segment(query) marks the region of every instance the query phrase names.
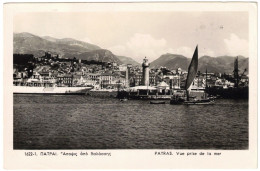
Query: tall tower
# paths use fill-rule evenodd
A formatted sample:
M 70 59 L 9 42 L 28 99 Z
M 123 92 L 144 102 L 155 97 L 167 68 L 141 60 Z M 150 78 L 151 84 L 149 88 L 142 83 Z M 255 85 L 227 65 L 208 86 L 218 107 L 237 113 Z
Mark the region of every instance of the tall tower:
M 142 85 L 147 86 L 149 86 L 149 67 L 150 63 L 149 65 L 148 60 L 146 57 L 143 59 L 142 68 L 143 66 L 143 72 Z

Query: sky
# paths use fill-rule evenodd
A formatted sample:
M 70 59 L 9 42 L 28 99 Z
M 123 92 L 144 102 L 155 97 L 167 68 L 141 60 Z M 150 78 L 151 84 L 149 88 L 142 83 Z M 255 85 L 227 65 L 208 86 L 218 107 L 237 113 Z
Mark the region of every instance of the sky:
M 116 55 L 129 56 L 140 63 L 146 55 L 150 62 L 167 53 L 180 54 L 185 56 L 191 58 L 197 44 L 199 51 L 199 56 L 207 55 L 212 57 L 225 55 L 234 56 L 241 55 L 248 57 L 249 32 L 248 12 L 172 12 L 168 11 L 166 12 L 97 12 L 65 13 L 61 12 L 31 13 L 22 13 L 14 17 L 14 33 L 27 32 L 40 36 L 49 36 L 57 38 L 72 38 L 94 44 L 111 51 Z

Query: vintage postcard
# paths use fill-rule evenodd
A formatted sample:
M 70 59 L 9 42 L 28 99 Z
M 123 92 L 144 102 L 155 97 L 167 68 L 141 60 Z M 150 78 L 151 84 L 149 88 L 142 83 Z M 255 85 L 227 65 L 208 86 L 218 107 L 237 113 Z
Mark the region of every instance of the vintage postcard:
M 5 3 L 4 9 L 4 168 L 9 169 L 141 169 L 214 168 L 257 168 L 257 2 L 184 2 L 148 2 L 146 3 Z

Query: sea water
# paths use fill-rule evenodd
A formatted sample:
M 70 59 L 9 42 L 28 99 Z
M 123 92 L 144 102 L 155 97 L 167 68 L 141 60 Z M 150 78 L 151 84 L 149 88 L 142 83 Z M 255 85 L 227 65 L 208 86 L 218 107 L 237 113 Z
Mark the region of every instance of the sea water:
M 122 102 L 115 98 L 101 98 L 88 96 L 66 95 L 62 96 L 46 95 L 14 95 L 13 132 L 13 145 L 14 149 L 248 149 L 248 100 L 239 100 L 217 99 L 214 105 L 170 105 L 169 100 L 164 104 L 150 104 L 150 101 L 144 100 L 130 100 Z

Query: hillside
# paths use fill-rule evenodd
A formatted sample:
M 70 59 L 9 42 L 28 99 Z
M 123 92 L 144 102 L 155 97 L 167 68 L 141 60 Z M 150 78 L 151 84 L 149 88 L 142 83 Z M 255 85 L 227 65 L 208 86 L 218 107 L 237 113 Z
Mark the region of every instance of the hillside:
M 101 48 L 97 46 L 89 43 L 77 40 L 70 38 L 57 39 L 49 36 L 43 36 L 45 37 L 41 37 L 44 38 L 46 40 L 53 42 L 55 42 L 60 45 L 60 44 L 64 44 L 72 46 L 77 46 L 82 47 L 90 51 L 92 50 L 96 50 Z
M 140 63 L 136 62 L 136 61 L 129 57 L 121 56 L 117 56 L 117 58 L 121 61 L 122 61 L 123 64 L 132 64 L 134 66 L 140 65 Z
M 190 59 L 187 58 L 181 55 L 172 54 L 166 53 L 168 54 L 165 54 L 161 56 L 157 59 L 152 62 L 151 64 L 151 68 L 168 67 L 166 68 L 173 69 L 177 69 L 178 67 L 183 68 L 187 68 L 188 64 L 189 66 Z
M 43 56 L 46 51 L 47 51 L 60 54 L 61 57 L 71 57 L 75 54 L 79 54 L 85 52 L 100 49 L 98 46 L 79 41 L 72 39 L 66 40 L 68 39 L 57 39 L 48 37 L 47 39 L 28 33 L 15 33 L 14 35 L 13 42 L 13 46 L 14 48 L 13 53 L 19 53 L 23 54 L 27 53 L 32 54 L 36 57 L 38 57 Z
M 41 37 L 28 33 L 24 32 L 22 33 L 14 33 L 13 42 L 13 53 L 20 54 L 32 54 L 36 57 L 44 56 L 45 52 L 49 52 L 57 54 L 64 58 L 72 58 L 74 57 L 86 60 L 93 60 L 107 62 L 115 62 L 119 64 L 126 64 L 141 65 L 130 57 L 118 56 L 114 54 L 110 51 L 89 43 L 77 40 L 70 38 L 58 39 L 53 37 L 47 36 Z M 235 57 L 229 56 L 209 57 L 211 56 L 203 56 L 199 58 L 199 71 L 205 72 L 207 67 L 208 72 L 232 73 L 234 64 Z M 151 63 L 151 68 L 158 68 L 162 66 L 172 70 L 179 67 L 183 69 L 183 70 L 187 70 L 191 59 L 181 55 L 167 53 L 167 54 L 162 55 Z M 242 73 L 246 68 L 247 70 L 246 74 L 248 74 L 248 68 L 249 66 L 248 61 L 249 59 L 242 56 L 238 56 L 239 60 L 239 69 Z
M 213 57 L 207 56 L 203 56 L 199 58 L 199 71 L 204 72 L 207 70 L 208 72 L 227 73 L 232 73 L 233 71 L 234 65 L 234 61 L 236 57 L 228 56 Z M 182 55 L 170 54 L 164 54 L 157 59 L 151 63 L 151 68 L 158 68 L 162 66 L 172 70 L 177 68 L 179 67 L 187 71 L 191 59 L 183 56 Z M 240 72 L 243 72 L 245 68 L 248 70 L 248 61 L 249 59 L 239 55 L 238 59 Z M 248 73 L 247 71 L 246 74 Z
M 30 33 L 22 32 L 24 33 L 14 33 L 13 46 L 14 48 L 13 53 L 20 54 L 32 54 L 36 57 L 44 56 L 45 52 L 50 52 L 55 54 L 59 54 L 63 58 L 71 58 L 75 57 L 86 60 L 94 60 L 106 62 L 115 62 L 119 64 L 126 63 L 135 63 L 135 61 L 128 57 L 118 56 L 114 55 L 111 51 L 105 49 L 101 49 L 101 48 L 97 46 L 86 42 L 80 41 L 70 38 L 58 39 L 53 37 L 47 36 L 41 37 L 34 35 Z
M 199 69 L 201 72 L 205 72 L 207 67 L 208 72 L 229 73 L 233 73 L 234 67 L 234 62 L 236 57 L 226 56 L 214 57 L 204 56 L 199 58 Z M 245 68 L 248 71 L 244 73 L 248 75 L 249 59 L 242 56 L 239 56 L 238 58 L 239 68 L 240 72 L 243 72 Z
M 78 55 L 75 55 L 76 58 L 81 58 L 79 59 L 87 60 L 91 61 L 91 60 L 103 62 L 115 62 L 119 64 L 120 64 L 124 63 L 120 61 L 111 51 L 104 49 L 97 49 L 99 50 L 94 50 L 89 52 L 85 52 Z

